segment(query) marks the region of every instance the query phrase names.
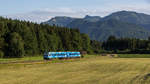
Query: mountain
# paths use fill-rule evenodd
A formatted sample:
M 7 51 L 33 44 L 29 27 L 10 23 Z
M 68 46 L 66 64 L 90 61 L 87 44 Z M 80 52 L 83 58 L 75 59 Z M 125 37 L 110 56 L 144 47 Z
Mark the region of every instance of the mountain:
M 70 22 L 72 22 L 75 18 L 68 17 L 64 16 L 58 16 L 60 17 L 55 17 L 46 22 L 44 22 L 44 24 L 55 25 L 63 27 L 67 26 Z
M 145 28 L 146 29 L 150 30 L 150 15 L 149 15 L 142 13 L 138 13 L 130 11 L 120 11 L 118 12 L 112 13 L 112 14 L 103 18 L 103 20 L 113 19 L 125 22 L 136 24 L 140 26 Z
M 60 17 L 55 17 L 45 22 L 43 22 L 44 24 L 55 25 L 63 27 L 65 27 L 73 21 L 77 19 L 80 19 L 78 18 L 74 18 L 63 16 L 58 16 Z M 102 18 L 98 16 L 91 16 L 87 15 L 83 18 L 81 19 L 85 19 L 83 20 L 91 22 L 96 22 L 100 20 Z
M 64 23 L 58 20 L 60 19 L 55 19 L 57 21 L 52 21 L 53 19 L 52 19 L 49 21 L 48 22 L 52 23 L 53 22 L 53 24 L 58 24 L 58 23 L 67 27 L 72 28 L 77 28 L 83 33 L 87 33 L 90 37 L 91 39 L 96 40 L 103 41 L 107 39 L 110 35 L 115 35 L 117 37 L 127 37 L 136 38 L 145 39 L 149 37 L 150 35 L 150 15 L 147 15 L 142 13 L 138 13 L 130 11 L 120 11 L 111 14 L 103 18 L 102 18 L 98 16 L 90 16 L 88 15 L 83 18 L 74 18 L 68 21 L 62 17 L 59 17 L 66 23 Z M 72 17 L 67 17 L 70 18 Z
M 92 16 L 86 15 L 83 19 L 86 21 L 92 22 L 96 22 L 102 19 L 100 16 Z
M 81 19 L 77 19 L 79 20 L 75 20 L 68 25 L 68 27 L 73 28 L 77 28 L 81 31 L 79 32 L 86 33 L 89 35 L 91 39 L 96 40 L 102 41 L 107 40 L 108 37 L 112 35 L 113 35 L 119 38 L 123 37 L 138 38 L 145 39 L 149 37 L 150 36 L 150 32 L 143 28 L 137 25 L 129 23 L 122 22 L 117 20 L 112 19 L 104 21 L 92 22 L 88 22 Z

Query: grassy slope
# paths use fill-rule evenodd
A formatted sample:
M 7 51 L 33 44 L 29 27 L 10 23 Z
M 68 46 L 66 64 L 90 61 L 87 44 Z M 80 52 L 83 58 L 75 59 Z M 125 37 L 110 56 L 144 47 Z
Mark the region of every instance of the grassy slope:
M 141 59 L 135 58 L 131 59 L 127 58 L 119 58 L 99 57 L 93 57 L 91 58 L 87 57 L 89 58 L 79 59 L 72 59 L 75 61 L 67 61 L 63 63 L 60 62 L 56 63 L 43 63 L 21 64 L 1 64 L 0 67 L 0 84 L 149 84 L 150 82 L 149 76 L 150 70 L 150 59 L 140 58 Z

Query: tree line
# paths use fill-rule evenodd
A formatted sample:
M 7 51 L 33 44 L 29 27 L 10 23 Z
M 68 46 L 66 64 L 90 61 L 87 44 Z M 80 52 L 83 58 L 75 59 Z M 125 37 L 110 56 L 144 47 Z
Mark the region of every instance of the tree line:
M 150 53 L 150 37 L 146 40 L 134 38 L 116 38 L 115 36 L 111 36 L 106 40 L 108 41 L 103 42 L 101 47 L 104 51 L 112 53 L 126 53 L 141 54 L 146 54 Z
M 87 34 L 81 34 L 78 29 L 71 29 L 64 27 L 59 27 L 54 25 L 52 26 L 47 25 L 43 24 L 38 24 L 30 22 L 15 20 L 8 19 L 6 18 L 0 17 L 0 57 L 3 58 L 9 58 L 20 57 L 29 56 L 33 56 L 37 55 L 42 54 L 47 51 L 88 51 L 89 53 L 91 52 L 90 39 Z

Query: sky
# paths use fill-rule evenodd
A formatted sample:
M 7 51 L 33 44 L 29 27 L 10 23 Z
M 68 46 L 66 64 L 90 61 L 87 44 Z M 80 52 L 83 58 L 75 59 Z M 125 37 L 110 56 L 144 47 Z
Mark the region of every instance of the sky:
M 62 16 L 79 17 L 84 17 L 85 15 L 100 16 L 104 17 L 105 16 L 117 11 L 125 10 L 129 11 L 133 11 L 143 13 L 150 14 L 150 0 L 1 0 L 0 7 L 0 16 L 6 16 L 12 18 L 23 19 L 32 21 L 36 22 L 40 22 L 45 21 L 53 17 L 58 16 Z

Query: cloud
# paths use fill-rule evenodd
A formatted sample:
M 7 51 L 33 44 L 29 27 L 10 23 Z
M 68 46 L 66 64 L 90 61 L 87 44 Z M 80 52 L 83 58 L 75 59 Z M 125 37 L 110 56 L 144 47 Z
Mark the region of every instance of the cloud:
M 50 8 L 40 9 L 27 13 L 22 14 L 8 15 L 5 16 L 15 19 L 25 20 L 39 23 L 42 22 L 46 21 L 52 18 L 52 17 L 59 16 L 64 16 L 75 17 L 80 18 L 86 16 L 84 15 L 100 16 L 106 16 L 114 12 L 124 10 L 130 11 L 134 11 L 136 12 L 150 14 L 150 5 L 148 4 L 136 4 L 132 5 L 128 4 L 130 5 L 124 4 L 125 5 L 119 4 L 121 5 L 117 4 L 108 4 L 107 6 L 101 7 L 89 8 L 91 7 L 87 8 L 71 8 L 67 7 L 55 8 Z M 149 1 L 150 3 L 150 0 L 146 0 Z
M 44 8 L 46 9 L 41 9 L 26 13 L 20 14 L 9 15 L 5 15 L 4 17 L 8 17 L 9 18 L 23 20 L 35 22 L 39 23 L 42 22 L 46 21 L 52 18 L 52 17 L 59 16 L 71 16 L 71 15 L 75 17 L 78 16 L 81 16 L 76 14 L 78 13 L 75 13 L 77 12 L 70 10 L 72 9 L 66 8 L 60 8 L 52 9 Z
M 65 8 L 54 8 L 56 9 L 44 8 L 46 9 L 41 9 L 27 13 L 19 14 L 9 15 L 5 15 L 5 17 L 6 17 L 14 19 L 24 20 L 29 21 L 36 22 L 38 23 L 46 21 L 52 18 L 52 17 L 59 16 L 63 16 L 74 17 L 81 18 L 85 16 L 86 15 L 101 16 L 107 15 L 105 14 L 109 11 L 101 11 L 98 9 L 83 9 L 85 8 L 81 9 L 77 9 Z

